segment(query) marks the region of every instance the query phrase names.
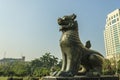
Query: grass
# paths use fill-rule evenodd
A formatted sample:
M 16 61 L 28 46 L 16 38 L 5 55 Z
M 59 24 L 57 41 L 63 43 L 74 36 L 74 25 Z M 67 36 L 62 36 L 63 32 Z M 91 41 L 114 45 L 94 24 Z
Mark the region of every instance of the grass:
M 0 80 L 7 80 L 8 77 L 0 77 Z
M 8 77 L 2 77 L 1 75 L 0 80 L 7 80 Z M 29 80 L 29 78 L 28 77 L 24 77 L 23 80 Z M 16 77 L 15 76 L 15 78 L 16 78 Z

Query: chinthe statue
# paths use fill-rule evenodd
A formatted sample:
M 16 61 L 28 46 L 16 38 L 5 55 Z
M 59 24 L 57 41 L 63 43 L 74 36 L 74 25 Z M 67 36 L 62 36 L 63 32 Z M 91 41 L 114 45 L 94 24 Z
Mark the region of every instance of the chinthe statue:
M 63 18 L 58 18 L 58 24 L 60 25 L 60 29 L 59 29 L 62 33 L 62 35 L 60 39 L 60 44 L 62 55 L 62 66 L 61 70 L 54 76 L 72 77 L 72 76 L 84 74 L 89 76 L 93 76 L 95 75 L 100 76 L 101 72 L 102 72 L 102 68 L 104 57 L 103 55 L 96 51 L 90 49 L 91 45 L 88 41 L 85 47 L 80 40 L 78 30 L 78 24 L 76 20 L 74 19 L 76 19 L 76 15 L 74 14 L 71 15 L 61 17 Z M 82 66 L 85 70 L 80 71 L 80 67 Z

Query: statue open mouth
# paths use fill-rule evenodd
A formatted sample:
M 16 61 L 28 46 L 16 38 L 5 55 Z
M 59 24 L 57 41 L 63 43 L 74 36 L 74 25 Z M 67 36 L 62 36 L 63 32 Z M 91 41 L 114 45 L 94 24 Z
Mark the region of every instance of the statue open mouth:
M 65 18 L 58 18 L 58 24 L 61 25 L 68 25 L 69 24 L 68 20 L 67 22 Z
M 58 18 L 58 23 L 60 26 L 59 30 L 62 31 L 66 31 L 71 29 L 73 27 L 70 27 L 71 23 L 73 23 L 76 17 L 76 16 L 77 15 L 73 14 L 69 16 L 63 16 L 62 18 Z
M 59 31 L 65 31 L 69 28 L 67 26 L 70 24 L 63 18 L 59 18 L 58 21 L 59 26 L 60 24 Z

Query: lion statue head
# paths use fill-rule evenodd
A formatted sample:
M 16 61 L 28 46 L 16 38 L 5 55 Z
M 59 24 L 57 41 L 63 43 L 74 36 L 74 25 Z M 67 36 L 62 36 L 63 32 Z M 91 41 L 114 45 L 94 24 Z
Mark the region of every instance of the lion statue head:
M 60 25 L 60 29 L 59 30 L 64 32 L 65 31 L 78 29 L 78 25 L 76 20 L 74 19 L 76 19 L 76 15 L 74 14 L 67 16 L 63 16 L 62 18 L 58 18 L 58 24 Z

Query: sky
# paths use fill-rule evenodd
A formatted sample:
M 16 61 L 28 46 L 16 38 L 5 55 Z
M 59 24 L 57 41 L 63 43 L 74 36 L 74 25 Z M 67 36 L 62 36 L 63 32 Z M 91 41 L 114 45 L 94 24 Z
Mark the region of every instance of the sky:
M 58 17 L 63 17 L 61 16 L 67 15 L 76 14 L 77 16 L 76 20 L 78 21 L 79 29 L 79 33 L 80 39 L 84 45 L 87 40 L 90 40 L 92 45 L 92 49 L 93 49 L 100 52 L 101 54 L 105 55 L 104 40 L 103 32 L 105 27 L 106 19 L 107 14 L 108 14 L 116 9 L 120 8 L 120 0 L 50 0 L 0 0 L 0 59 L 4 58 L 21 58 L 21 56 L 25 56 L 27 61 L 29 61 L 40 57 L 46 53 L 49 52 L 53 55 L 61 59 L 61 52 L 59 44 L 59 40 L 61 35 L 61 32 L 59 32 L 59 26 L 57 22 Z

